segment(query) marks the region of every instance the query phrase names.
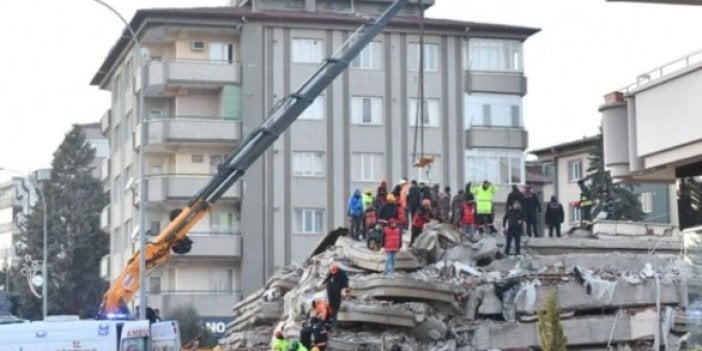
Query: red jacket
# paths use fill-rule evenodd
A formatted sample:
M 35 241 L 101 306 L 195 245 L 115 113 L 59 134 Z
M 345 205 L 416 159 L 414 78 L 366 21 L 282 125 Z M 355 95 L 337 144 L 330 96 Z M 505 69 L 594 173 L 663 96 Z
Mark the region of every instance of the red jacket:
M 462 219 L 461 224 L 466 225 L 475 224 L 475 207 L 473 203 L 465 202 L 464 201 L 462 212 Z
M 398 206 L 398 224 L 402 225 L 406 225 L 407 224 L 406 213 L 406 207 L 402 206 Z
M 412 223 L 412 226 L 415 228 L 423 229 L 425 224 L 429 222 L 432 218 L 430 209 L 425 208 L 420 208 L 414 216 Z
M 376 212 L 375 210 L 370 210 L 370 209 L 365 211 L 364 216 L 364 223 L 366 228 L 370 228 L 375 225 L 377 221 Z
M 400 229 L 396 225 L 393 229 L 389 226 L 386 226 L 384 230 L 384 249 L 391 252 L 400 250 L 401 245 L 401 233 Z

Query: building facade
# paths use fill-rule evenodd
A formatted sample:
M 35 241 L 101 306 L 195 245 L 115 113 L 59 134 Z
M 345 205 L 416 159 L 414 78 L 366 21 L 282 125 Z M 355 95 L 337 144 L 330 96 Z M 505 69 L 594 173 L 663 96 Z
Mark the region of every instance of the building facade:
M 20 177 L 14 177 L 10 180 L 0 184 L 0 269 L 18 264 L 14 261 L 16 250 L 15 244 L 20 234 L 20 226 L 24 219 L 24 216 L 29 213 L 30 208 L 36 200 L 36 194 L 29 183 L 28 179 Z
M 403 12 L 300 117 L 228 193 L 209 216 L 193 232 L 194 250 L 149 275 L 151 304 L 166 309 L 185 302 L 194 302 L 202 315 L 228 315 L 228 307 L 241 294 L 257 290 L 277 267 L 304 260 L 312 247 L 327 230 L 346 225 L 346 200 L 355 188 L 375 188 L 383 178 L 392 185 L 403 177 L 450 186 L 455 190 L 469 181 L 491 180 L 505 190 L 497 198 L 505 198 L 510 184 L 524 182 L 524 152 L 528 143 L 520 101 L 526 93 L 526 78 L 523 72 L 523 43 L 537 29 L 426 18 L 424 57 L 425 85 L 424 142 L 416 148 L 435 158 L 432 168 L 423 171 L 414 168 L 415 130 L 419 89 L 419 8 L 413 2 Z M 137 173 L 138 134 L 148 132 L 146 181 L 148 220 L 154 233 L 167 224 L 169 211 L 182 205 L 211 177 L 220 161 L 249 133 L 258 127 L 277 101 L 292 92 L 312 74 L 322 60 L 332 55 L 364 20 L 355 13 L 378 14 L 391 2 L 382 0 L 328 1 L 244 1 L 222 8 L 139 11 L 131 22 L 151 56 L 146 82 L 138 80 L 133 47 L 125 37 L 118 41 L 91 83 L 112 92 L 112 106 L 103 119 L 103 132 L 110 137 L 112 152 L 106 184 L 112 191 L 105 227 L 111 234 L 110 276 L 114 279 L 135 245 L 136 195 L 126 188 Z M 136 89 L 145 88 L 147 119 L 144 129 L 136 119 Z
M 581 139 L 530 151 L 530 153 L 538 157 L 538 162 L 541 166 L 546 183 L 543 188 L 543 200 L 548 201 L 553 195 L 563 204 L 565 212 L 565 225 L 575 225 L 580 222 L 580 211 L 576 205 L 580 197 L 580 191 L 577 181 L 587 177 L 587 171 L 590 166 L 589 155 L 595 148 L 599 137 L 586 137 Z M 677 215 L 674 189 L 669 183 L 661 182 L 630 182 L 633 193 L 639 197 L 644 215 L 643 221 L 654 223 L 677 223 Z

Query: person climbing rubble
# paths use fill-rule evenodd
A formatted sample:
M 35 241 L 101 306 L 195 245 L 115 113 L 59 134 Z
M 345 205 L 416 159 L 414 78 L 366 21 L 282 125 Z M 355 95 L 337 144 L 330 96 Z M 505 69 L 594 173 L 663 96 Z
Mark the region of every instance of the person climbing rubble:
M 541 212 L 541 205 L 537 195 L 533 193 L 533 188 L 530 186 L 526 186 L 524 194 L 524 200 L 522 208 L 524 209 L 526 228 L 526 232 L 527 236 L 532 237 L 540 237 L 538 230 L 537 218 Z
M 301 328 L 300 333 L 300 339 L 299 337 L 300 342 L 306 349 L 310 349 L 312 346 L 312 328 L 309 322 L 310 321 L 304 321 Z
M 288 343 L 283 333 L 283 329 L 277 328 L 274 332 L 274 334 L 271 340 L 270 346 L 272 351 L 287 351 L 288 349 Z
M 296 340 L 292 340 L 290 343 L 290 345 L 287 350 L 288 351 L 308 351 L 308 348 L 303 345 L 300 341 Z
M 477 219 L 478 229 L 484 233 L 489 232 L 496 232 L 493 222 L 494 221 L 493 214 L 493 202 L 495 194 L 497 191 L 497 187 L 492 184 L 486 179 L 481 186 L 475 186 L 471 187 L 471 193 L 475 198 L 477 206 Z
M 549 229 L 549 237 L 553 237 L 553 232 L 555 228 L 557 237 L 561 237 L 561 225 L 564 221 L 564 210 L 562 205 L 557 200 L 556 196 L 552 196 L 549 203 L 547 204 L 545 212 L 545 222 Z
M 363 204 L 362 195 L 360 189 L 356 189 L 348 201 L 348 215 L 351 220 L 351 235 L 354 240 L 358 240 L 362 233 L 361 234 L 364 213 L 363 208 Z
M 438 196 L 437 205 L 438 215 L 438 219 L 442 222 L 447 223 L 450 221 L 451 201 L 451 188 L 447 186 L 444 188 L 444 192 L 441 192 Z
M 412 220 L 411 237 L 410 246 L 413 245 L 416 239 L 422 232 L 425 224 L 432 220 L 431 205 L 431 200 L 427 199 L 422 200 L 422 205 Z
M 393 218 L 397 220 L 399 215 L 398 210 L 399 210 L 397 205 L 395 196 L 389 193 L 386 198 L 386 203 L 379 208 L 378 218 L 386 222 Z
M 329 302 L 329 306 L 331 310 L 331 320 L 332 324 L 336 324 L 336 318 L 341 305 L 342 295 L 349 287 L 349 281 L 347 273 L 335 263 L 333 263 L 330 268 L 327 276 L 322 283 L 326 286 L 327 296 Z
M 401 232 L 395 220 L 391 219 L 388 226 L 384 230 L 384 249 L 386 253 L 386 260 L 385 273 L 393 273 L 395 265 L 395 257 L 397 252 L 401 246 Z
M 509 256 L 512 242 L 514 242 L 517 257 L 520 253 L 521 239 L 524 229 L 524 221 L 525 215 L 520 202 L 515 202 L 512 207 L 505 214 L 503 220 L 503 228 L 505 228 L 506 241 L 505 250 L 505 254 Z
M 321 319 L 317 317 L 313 317 L 311 320 L 311 325 L 313 340 L 313 346 L 311 350 L 325 351 L 327 346 L 328 338 L 328 332 L 329 328 L 328 323 Z

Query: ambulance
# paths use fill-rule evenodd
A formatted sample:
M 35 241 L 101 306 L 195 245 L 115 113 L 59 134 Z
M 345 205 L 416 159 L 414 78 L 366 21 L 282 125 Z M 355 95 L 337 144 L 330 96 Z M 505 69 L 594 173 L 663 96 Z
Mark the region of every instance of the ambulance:
M 177 322 L 173 321 L 160 322 L 149 325 L 149 321 L 145 320 L 135 321 L 79 320 L 77 321 L 43 321 L 21 324 L 0 325 L 0 350 L 5 351 L 181 351 L 180 336 Z

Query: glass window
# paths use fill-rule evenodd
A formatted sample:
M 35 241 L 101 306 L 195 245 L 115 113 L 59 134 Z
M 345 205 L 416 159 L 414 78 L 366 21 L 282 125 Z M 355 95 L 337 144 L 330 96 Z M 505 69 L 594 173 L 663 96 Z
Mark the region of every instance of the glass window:
M 652 213 L 653 211 L 653 193 L 651 192 L 645 192 L 641 194 L 640 195 L 640 201 L 643 213 L 648 214 Z
M 382 153 L 352 153 L 351 163 L 352 171 L 352 180 L 359 182 L 379 182 L 384 175 L 384 158 Z
M 316 209 L 298 208 L 294 210 L 295 224 L 295 232 L 299 234 L 318 234 L 323 232 L 323 221 L 324 211 L 321 209 Z
M 158 235 L 160 232 L 160 221 L 156 220 L 152 221 L 150 221 L 149 228 L 150 234 L 156 236 L 154 235 Z
M 293 176 L 298 177 L 319 177 L 324 176 L 324 167 L 323 152 L 293 152 Z
M 570 222 L 571 224 L 576 223 L 581 221 L 581 212 L 580 208 L 579 208 L 574 205 L 569 205 L 569 212 Z
M 568 162 L 568 167 L 569 171 L 568 174 L 568 180 L 571 182 L 575 182 L 583 178 L 582 160 L 573 160 Z
M 524 179 L 524 160 L 522 152 L 518 150 L 484 149 L 473 149 L 465 151 L 465 182 L 479 183 L 486 180 L 496 184 L 522 184 Z
M 465 58 L 464 67 L 470 70 L 479 71 L 512 72 L 522 72 L 522 46 L 521 42 L 512 40 L 488 39 L 480 39 L 476 38 L 469 40 L 468 51 L 468 55 L 464 55 Z
M 149 293 L 157 295 L 161 293 L 161 277 L 156 277 L 152 276 L 150 277 L 149 278 Z
M 371 42 L 366 46 L 352 62 L 351 65 L 352 68 L 367 69 L 379 70 L 381 68 L 382 46 L 381 42 Z
M 209 290 L 215 292 L 229 292 L 233 291 L 233 270 L 229 269 L 209 269 Z
M 555 173 L 554 164 L 551 162 L 547 162 L 542 165 L 542 172 L 544 176 L 548 182 L 554 182 L 555 180 Z
M 321 39 L 306 39 L 298 38 L 292 40 L 292 63 L 319 63 L 323 60 L 324 44 Z
M 122 342 L 121 350 L 138 351 L 146 351 L 145 343 L 146 339 L 144 338 L 129 338 L 127 339 L 123 339 Z
M 325 119 L 326 111 L 326 100 L 324 96 L 320 95 L 309 105 L 299 117 L 299 119 L 308 120 L 321 120 Z
M 383 99 L 379 97 L 351 97 L 351 123 L 358 125 L 382 125 L 383 121 L 383 109 L 382 107 Z
M 424 43 L 424 68 L 425 72 L 437 72 L 439 64 L 439 45 L 431 43 Z M 420 44 L 418 43 L 410 43 L 408 46 L 407 60 L 408 70 L 412 72 L 419 72 Z
M 194 163 L 203 163 L 204 161 L 204 155 L 200 154 L 192 154 L 191 157 L 191 162 Z
M 424 100 L 424 104 L 423 123 L 425 127 L 439 127 L 440 123 L 440 99 L 433 99 L 429 98 Z M 415 98 L 409 98 L 408 112 L 409 124 L 411 126 L 417 126 L 417 114 L 419 102 L 419 99 Z
M 465 94 L 465 106 L 464 127 L 468 129 L 473 126 L 498 127 L 522 127 L 521 109 L 522 99 L 519 95 L 492 94 Z
M 233 45 L 228 43 L 212 42 L 209 45 L 209 61 L 217 63 L 233 63 Z

